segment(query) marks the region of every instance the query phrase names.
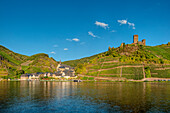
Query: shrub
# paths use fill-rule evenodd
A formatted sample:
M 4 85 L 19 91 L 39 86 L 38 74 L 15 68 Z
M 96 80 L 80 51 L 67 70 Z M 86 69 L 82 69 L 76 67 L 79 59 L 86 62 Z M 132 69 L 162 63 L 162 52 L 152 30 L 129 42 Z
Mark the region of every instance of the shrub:
M 83 77 L 82 80 L 87 80 L 89 78 L 87 77 Z
M 78 64 L 75 70 L 76 73 L 78 74 L 82 74 L 86 72 L 86 69 L 85 64 Z
M 89 77 L 88 80 L 94 80 L 94 77 Z
M 145 74 L 146 78 L 150 78 L 151 76 L 150 69 L 151 68 L 147 66 L 146 68 L 145 66 Z

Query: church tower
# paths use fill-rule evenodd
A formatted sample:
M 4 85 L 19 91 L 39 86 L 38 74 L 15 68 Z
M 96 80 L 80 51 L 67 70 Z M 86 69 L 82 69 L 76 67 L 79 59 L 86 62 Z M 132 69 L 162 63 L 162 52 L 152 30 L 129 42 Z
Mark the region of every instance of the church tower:
M 59 64 L 61 65 L 61 58 Z
M 58 69 L 61 65 L 61 58 L 60 61 L 57 67 L 57 72 L 58 70 Z

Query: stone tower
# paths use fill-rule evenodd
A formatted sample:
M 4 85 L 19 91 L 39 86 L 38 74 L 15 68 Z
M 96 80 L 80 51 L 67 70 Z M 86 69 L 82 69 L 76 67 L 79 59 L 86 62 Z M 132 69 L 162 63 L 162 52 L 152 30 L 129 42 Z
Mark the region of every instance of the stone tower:
M 133 38 L 133 42 L 134 44 L 138 43 L 138 35 L 134 35 Z
M 146 44 L 146 40 L 144 39 L 143 38 L 142 42 L 145 47 Z

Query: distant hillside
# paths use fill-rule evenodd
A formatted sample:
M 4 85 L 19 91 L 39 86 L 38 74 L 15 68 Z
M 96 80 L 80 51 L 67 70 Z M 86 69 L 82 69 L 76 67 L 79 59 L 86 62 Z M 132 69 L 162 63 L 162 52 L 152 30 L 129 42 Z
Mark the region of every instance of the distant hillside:
M 77 75 L 78 74 L 83 74 L 88 76 L 107 77 L 113 77 L 131 79 L 142 79 L 146 74 L 146 77 L 153 77 L 170 78 L 170 43 L 166 44 L 164 44 L 157 46 L 146 46 L 142 45 L 126 44 L 128 45 L 123 44 L 119 47 L 117 48 L 113 48 L 109 47 L 107 51 L 103 53 L 89 57 L 84 58 L 76 60 L 63 62 L 63 63 L 68 64 L 75 64 L 71 66 L 75 66 Z
M 73 60 L 71 60 L 63 62 L 61 63 L 64 64 L 69 65 L 73 67 L 76 67 L 78 63 L 79 64 L 86 63 L 98 56 L 99 55 L 104 53 L 99 53 L 101 54 L 97 54 L 92 56 L 79 59 Z
M 8 49 L 3 46 L 0 45 L 0 77 L 3 77 L 8 75 L 10 77 L 17 77 L 24 73 L 28 73 L 43 72 L 55 72 L 58 64 L 59 63 L 52 58 L 48 58 L 50 57 L 46 54 L 42 53 L 30 56 L 22 55 L 14 52 Z

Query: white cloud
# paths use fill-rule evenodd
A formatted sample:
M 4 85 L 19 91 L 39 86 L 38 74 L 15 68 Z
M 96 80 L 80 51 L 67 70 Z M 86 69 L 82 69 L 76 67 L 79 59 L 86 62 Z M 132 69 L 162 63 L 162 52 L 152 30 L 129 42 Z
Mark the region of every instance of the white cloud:
M 53 54 L 57 54 L 53 51 L 49 53 Z
M 58 47 L 58 45 L 53 45 L 53 47 Z
M 104 28 L 104 29 L 109 28 L 108 25 L 108 24 L 101 22 L 96 21 L 95 23 L 96 25 Z
M 68 48 L 64 48 L 64 50 L 68 50 Z
M 118 23 L 120 23 L 120 25 L 125 24 L 127 24 L 127 20 L 118 20 Z
M 93 32 L 89 31 L 88 34 L 93 37 L 98 37 L 92 33 Z
M 113 32 L 117 32 L 114 30 L 110 31 Z
M 77 42 L 80 41 L 78 38 L 73 38 L 72 40 Z
M 77 42 L 81 40 L 77 38 L 72 38 L 74 39 L 65 39 L 68 41 L 76 41 Z
M 135 29 L 135 24 L 133 23 L 128 22 L 128 25 L 133 27 L 131 28 L 134 29 Z
M 72 39 L 65 39 L 68 41 L 72 41 Z
M 128 25 L 131 26 L 135 26 L 135 24 L 133 23 L 128 22 Z
M 118 24 L 119 22 L 121 26 L 123 24 L 127 24 L 131 27 L 133 28 L 131 29 L 135 29 L 135 24 L 133 23 L 131 23 L 126 20 L 118 20 Z

